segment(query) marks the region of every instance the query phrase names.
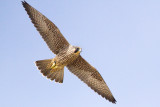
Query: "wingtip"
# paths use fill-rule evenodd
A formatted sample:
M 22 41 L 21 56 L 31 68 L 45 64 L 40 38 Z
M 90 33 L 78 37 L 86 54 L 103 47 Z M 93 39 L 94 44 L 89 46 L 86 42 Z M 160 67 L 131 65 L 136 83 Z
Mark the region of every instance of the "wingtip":
M 114 104 L 116 104 L 117 101 L 116 100 L 110 101 L 110 100 L 108 101 Z
M 113 98 L 113 100 L 111 102 L 114 104 L 116 104 L 117 101 Z
M 108 98 L 109 97 L 105 97 L 106 101 L 107 99 L 108 101 L 114 103 L 112 104 L 116 104 L 117 101 L 116 101 L 114 97 Z
M 21 2 L 24 7 L 25 4 L 29 4 L 24 0 L 22 1 Z
M 23 4 L 27 2 L 24 0 L 20 2 Z

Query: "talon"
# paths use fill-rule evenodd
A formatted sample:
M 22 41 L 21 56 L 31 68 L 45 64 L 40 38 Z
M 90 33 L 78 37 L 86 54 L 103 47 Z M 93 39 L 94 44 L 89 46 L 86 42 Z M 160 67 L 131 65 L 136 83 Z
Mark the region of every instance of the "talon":
M 51 67 L 52 70 L 56 65 L 56 61 L 54 61 Z

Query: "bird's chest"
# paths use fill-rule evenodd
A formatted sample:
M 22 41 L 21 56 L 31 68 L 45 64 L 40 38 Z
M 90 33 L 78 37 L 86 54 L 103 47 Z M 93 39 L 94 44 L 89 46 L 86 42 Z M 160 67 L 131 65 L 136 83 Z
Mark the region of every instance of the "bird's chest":
M 71 54 L 59 54 L 61 55 L 57 55 L 55 59 L 56 59 L 57 65 L 60 65 L 63 66 L 61 65 L 65 66 L 72 62 L 73 61 L 77 58 L 77 55 Z

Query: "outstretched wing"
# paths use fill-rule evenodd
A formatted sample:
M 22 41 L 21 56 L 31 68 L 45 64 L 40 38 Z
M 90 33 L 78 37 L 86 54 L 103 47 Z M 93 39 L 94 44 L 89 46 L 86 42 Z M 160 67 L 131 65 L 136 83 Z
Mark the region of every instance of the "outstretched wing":
M 68 65 L 67 66 L 68 69 L 80 79 L 84 82 L 92 89 L 96 92 L 103 97 L 104 97 L 113 103 L 116 103 L 116 101 L 108 87 L 102 77 L 97 70 L 93 67 L 86 61 L 80 56 L 74 61 L 74 62 Z
M 42 37 L 47 44 L 50 49 L 53 53 L 58 54 L 60 50 L 62 50 L 70 45 L 69 44 L 67 41 L 63 36 L 59 30 L 54 23 L 53 23 L 47 18 L 42 14 L 27 3 L 28 2 L 22 1 L 22 4 L 30 18 L 32 22 L 36 28 L 39 32 Z

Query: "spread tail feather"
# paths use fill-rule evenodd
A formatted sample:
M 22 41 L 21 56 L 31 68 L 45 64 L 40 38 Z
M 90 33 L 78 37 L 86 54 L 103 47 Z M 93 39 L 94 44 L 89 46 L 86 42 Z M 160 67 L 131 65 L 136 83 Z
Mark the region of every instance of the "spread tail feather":
M 64 72 L 64 68 L 63 68 L 59 70 L 56 70 L 55 72 L 54 68 L 53 68 L 49 65 L 53 65 L 54 62 L 52 60 L 54 59 L 48 59 L 46 60 L 40 60 L 35 62 L 36 64 L 36 65 L 43 75 L 47 77 L 47 78 L 51 80 L 55 80 L 56 82 L 63 83 Z

